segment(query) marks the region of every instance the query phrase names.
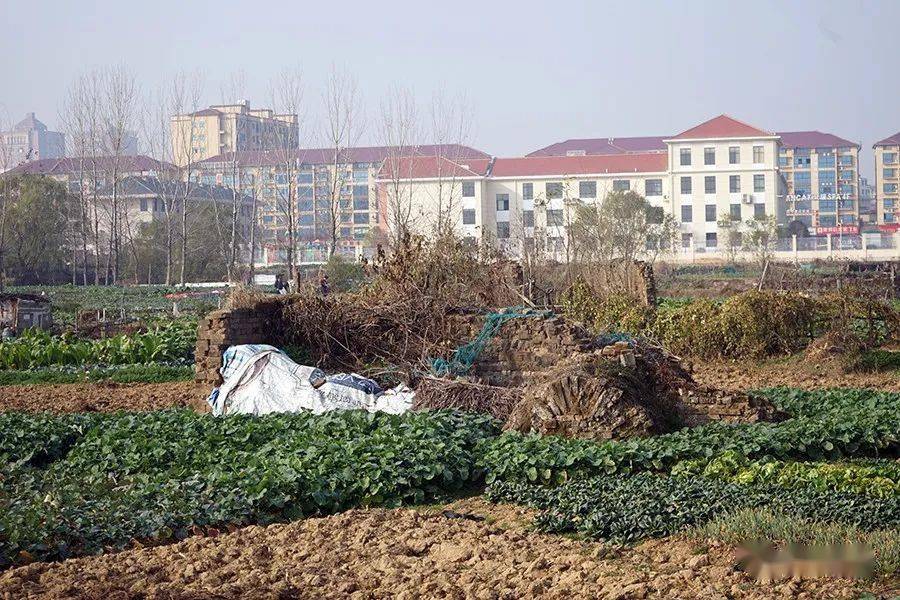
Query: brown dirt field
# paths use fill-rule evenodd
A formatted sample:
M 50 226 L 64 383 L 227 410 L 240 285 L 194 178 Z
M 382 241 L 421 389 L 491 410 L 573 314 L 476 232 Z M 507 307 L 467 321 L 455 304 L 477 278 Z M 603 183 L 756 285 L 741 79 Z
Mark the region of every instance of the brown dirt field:
M 136 411 L 149 411 L 178 406 L 192 406 L 199 410 L 206 410 L 205 396 L 210 392 L 207 386 L 190 382 L 177 382 L 134 384 L 102 383 L 85 383 L 50 385 L 24 385 L 0 386 L 0 411 L 53 412 L 110 412 L 119 410 Z
M 834 358 L 827 358 L 820 360 L 810 359 L 803 354 L 783 359 L 775 359 L 759 362 L 704 361 L 698 360 L 694 361 L 692 375 L 699 383 L 719 388 L 745 391 L 756 388 L 779 386 L 788 386 L 805 389 L 817 389 L 839 387 L 850 387 L 871 388 L 900 393 L 900 373 L 888 371 L 872 373 L 852 372 L 844 372 L 838 360 Z
M 884 598 L 888 583 L 824 579 L 763 584 L 734 569 L 734 551 L 719 544 L 699 549 L 680 539 L 650 541 L 632 549 L 616 550 L 599 544 L 526 531 L 526 512 L 516 507 L 496 507 L 476 498 L 451 504 L 457 512 L 486 517 L 480 521 L 444 516 L 442 508 L 353 510 L 338 515 L 264 527 L 253 526 L 213 537 L 196 537 L 168 546 L 134 549 L 111 555 L 75 559 L 58 563 L 35 563 L 0 574 L 0 598 L 102 598 L 113 600 L 132 598 L 461 598 L 514 599 L 527 597 L 626 599 L 648 598 L 705 599 L 790 597 L 800 599 L 855 598 L 868 591 Z

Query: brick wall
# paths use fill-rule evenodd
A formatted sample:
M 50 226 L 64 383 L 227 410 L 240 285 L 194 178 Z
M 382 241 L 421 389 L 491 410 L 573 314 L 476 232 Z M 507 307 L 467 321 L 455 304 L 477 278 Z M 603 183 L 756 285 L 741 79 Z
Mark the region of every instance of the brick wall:
M 204 384 L 220 385 L 222 381 L 219 369 L 222 364 L 222 355 L 230 345 L 257 343 L 271 343 L 271 338 L 267 333 L 266 320 L 261 312 L 250 309 L 234 309 L 232 310 L 218 310 L 210 313 L 200 320 L 195 351 L 195 380 Z

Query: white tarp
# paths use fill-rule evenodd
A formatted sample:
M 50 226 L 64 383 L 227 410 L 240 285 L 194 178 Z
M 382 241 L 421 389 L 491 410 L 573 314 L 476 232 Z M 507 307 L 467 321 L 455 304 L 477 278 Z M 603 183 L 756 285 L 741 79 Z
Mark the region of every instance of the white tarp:
M 358 410 L 377 411 L 400 414 L 411 409 L 414 393 L 403 385 L 384 392 L 375 382 L 355 374 L 338 374 L 325 377 L 321 370 L 297 364 L 276 348 L 269 346 L 250 345 L 232 347 L 227 351 L 222 369 L 224 383 L 207 398 L 215 415 L 240 414 L 260 415 L 276 412 L 293 412 L 309 410 L 317 414 L 332 410 Z

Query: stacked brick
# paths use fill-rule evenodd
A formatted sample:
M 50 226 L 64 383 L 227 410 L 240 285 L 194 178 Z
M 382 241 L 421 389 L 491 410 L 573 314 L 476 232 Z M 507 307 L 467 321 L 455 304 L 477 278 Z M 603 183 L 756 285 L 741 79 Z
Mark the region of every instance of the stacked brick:
M 264 318 L 257 312 L 251 309 L 234 309 L 232 310 L 218 310 L 210 313 L 200 320 L 195 351 L 195 381 L 212 385 L 220 385 L 222 381 L 219 370 L 222 365 L 222 355 L 230 345 L 268 342 Z

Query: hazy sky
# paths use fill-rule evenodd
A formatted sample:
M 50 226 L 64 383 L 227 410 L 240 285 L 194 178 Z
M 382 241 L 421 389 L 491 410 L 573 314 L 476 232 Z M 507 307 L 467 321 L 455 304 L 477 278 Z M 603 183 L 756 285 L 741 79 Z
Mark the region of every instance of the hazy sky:
M 287 66 L 302 65 L 310 101 L 318 105 L 321 86 L 333 63 L 354 73 L 372 119 L 386 90 L 393 82 L 412 89 L 424 104 L 439 89 L 452 96 L 465 93 L 475 110 L 471 144 L 495 155 L 518 155 L 569 137 L 603 137 L 674 134 L 722 112 L 769 130 L 820 129 L 862 143 L 863 175 L 871 175 L 871 143 L 900 130 L 900 32 L 900 1 L 654 1 L 626 0 L 616 1 L 414 2 L 370 1 L 314 2 L 275 0 L 252 2 L 57 0 L 0 0 L 5 27 L 0 42 L 0 118 L 10 121 L 30 111 L 54 128 L 66 88 L 83 70 L 122 63 L 135 74 L 144 90 L 154 90 L 175 72 L 201 70 L 205 79 L 206 103 L 220 102 L 222 85 L 236 72 L 244 72 L 248 99 L 255 105 L 268 104 L 270 79 Z M 373 126 L 364 141 L 376 141 Z

